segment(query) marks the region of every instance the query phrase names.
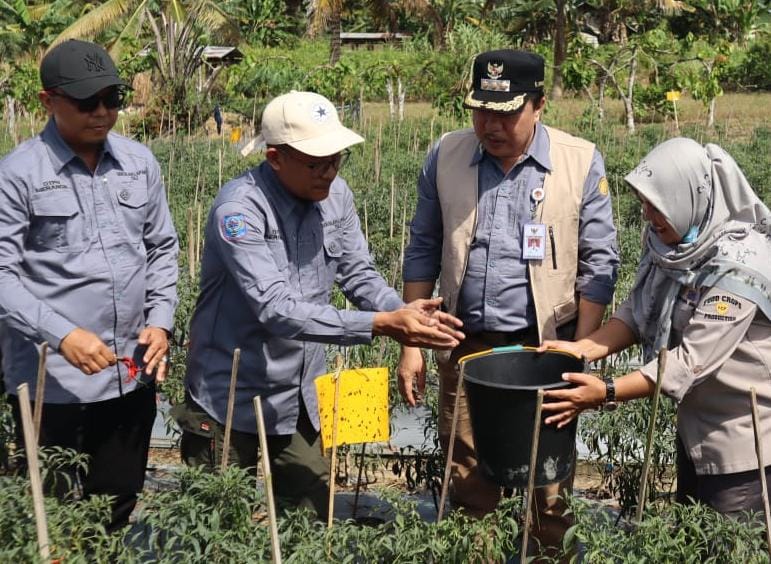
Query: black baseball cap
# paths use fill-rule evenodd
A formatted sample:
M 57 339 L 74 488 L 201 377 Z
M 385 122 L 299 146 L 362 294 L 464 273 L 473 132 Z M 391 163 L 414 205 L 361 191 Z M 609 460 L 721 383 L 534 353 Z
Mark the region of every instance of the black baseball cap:
M 477 55 L 473 64 L 473 72 L 471 88 L 464 100 L 464 107 L 470 109 L 478 109 L 506 113 L 516 112 L 522 107 L 528 93 L 542 93 L 544 82 L 544 59 L 539 55 L 530 52 L 505 49 L 504 50 L 488 51 Z
M 58 89 L 74 99 L 85 99 L 110 86 L 118 86 L 129 87 L 129 85 L 119 77 L 115 64 L 105 49 L 97 44 L 79 40 L 71 39 L 57 45 L 46 54 L 41 63 L 40 76 L 44 90 Z

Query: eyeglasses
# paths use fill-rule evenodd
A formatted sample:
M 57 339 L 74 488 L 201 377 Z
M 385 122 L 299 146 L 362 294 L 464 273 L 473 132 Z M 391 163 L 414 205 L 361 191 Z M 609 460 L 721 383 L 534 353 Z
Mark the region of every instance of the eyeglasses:
M 81 113 L 90 113 L 97 109 L 101 103 L 106 109 L 110 110 L 119 108 L 123 106 L 125 99 L 125 92 L 118 88 L 112 88 L 101 94 L 96 94 L 84 99 L 77 99 L 60 92 L 52 91 L 48 91 L 49 95 L 66 99 L 70 101 Z
M 338 172 L 345 163 L 350 155 L 350 150 L 347 149 L 325 160 L 317 160 L 310 162 L 300 158 L 296 152 L 291 152 L 286 149 L 278 147 L 278 150 L 294 160 L 304 165 L 307 170 L 315 177 L 322 176 L 328 172 L 332 167 Z

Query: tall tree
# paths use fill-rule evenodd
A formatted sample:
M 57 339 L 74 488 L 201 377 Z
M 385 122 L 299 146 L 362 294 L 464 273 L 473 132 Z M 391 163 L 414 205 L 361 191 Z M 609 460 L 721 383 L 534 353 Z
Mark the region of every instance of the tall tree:
M 234 39 L 238 37 L 238 30 L 235 24 L 214 0 L 194 0 L 190 1 L 176 0 L 107 0 L 84 14 L 68 27 L 54 40 L 53 45 L 71 38 L 80 38 L 93 39 L 105 31 L 120 29 L 119 33 L 109 46 L 109 52 L 113 58 L 118 59 L 128 39 L 139 37 L 142 31 L 148 28 L 155 33 L 149 21 L 149 16 L 158 17 L 161 13 L 165 19 L 182 26 L 191 10 L 195 14 L 197 23 L 214 35 L 224 39 Z

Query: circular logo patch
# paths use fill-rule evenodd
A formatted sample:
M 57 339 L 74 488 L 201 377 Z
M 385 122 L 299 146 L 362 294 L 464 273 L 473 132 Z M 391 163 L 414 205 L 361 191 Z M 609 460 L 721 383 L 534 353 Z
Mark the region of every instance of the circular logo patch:
M 725 302 L 721 301 L 716 304 L 715 308 L 718 315 L 722 315 L 723 316 L 727 314 L 729 309 L 729 304 Z
M 598 190 L 601 195 L 606 196 L 608 195 L 609 191 L 609 184 L 606 177 L 602 177 L 599 182 L 598 186 Z

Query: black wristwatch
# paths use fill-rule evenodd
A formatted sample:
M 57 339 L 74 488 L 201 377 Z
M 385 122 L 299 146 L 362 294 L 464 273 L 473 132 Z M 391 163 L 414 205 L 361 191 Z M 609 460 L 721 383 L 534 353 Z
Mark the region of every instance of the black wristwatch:
M 604 380 L 606 388 L 606 396 L 601 408 L 605 411 L 613 411 L 617 409 L 618 405 L 616 398 L 616 393 L 615 386 L 614 382 L 612 378 L 608 378 Z

